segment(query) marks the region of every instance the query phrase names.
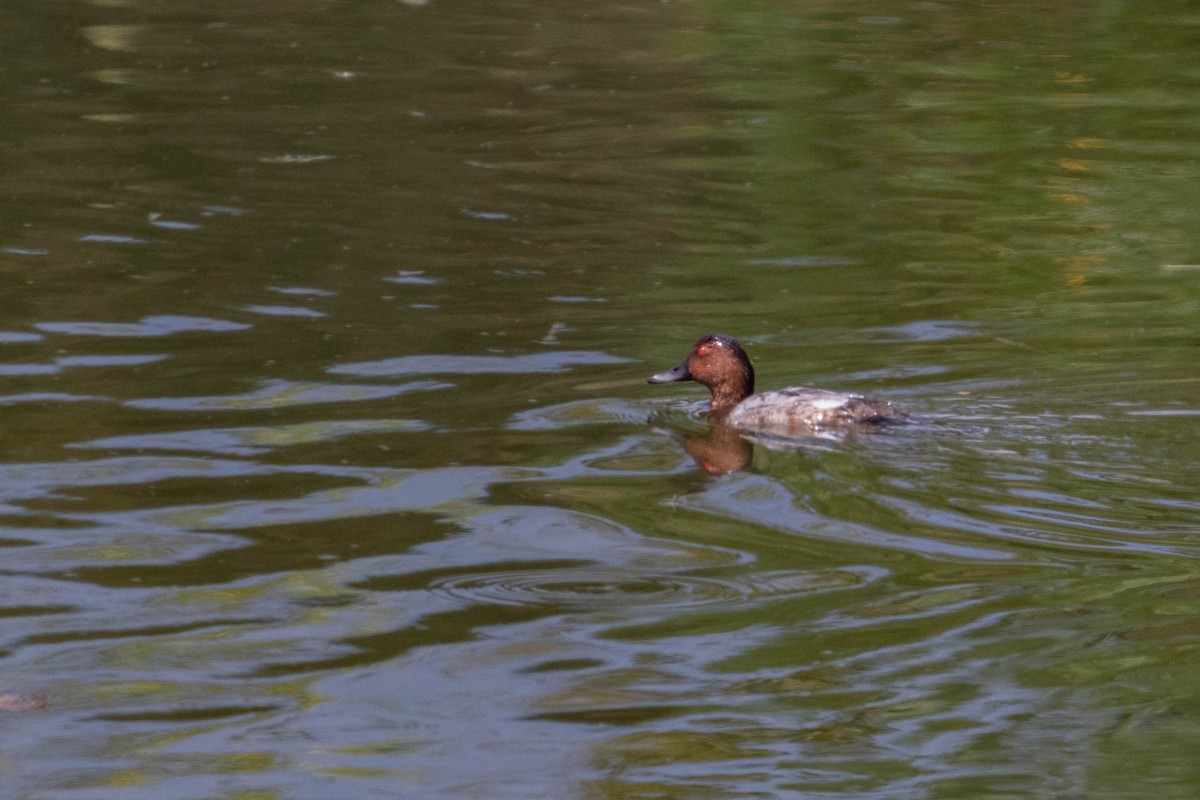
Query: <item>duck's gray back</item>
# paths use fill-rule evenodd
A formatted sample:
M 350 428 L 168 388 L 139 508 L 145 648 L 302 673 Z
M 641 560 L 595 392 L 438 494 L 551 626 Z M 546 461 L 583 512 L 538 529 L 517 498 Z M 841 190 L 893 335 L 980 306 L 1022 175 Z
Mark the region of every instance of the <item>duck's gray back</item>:
M 889 402 L 856 395 L 802 387 L 789 387 L 753 395 L 740 402 L 730 413 L 726 420 L 728 424 L 741 429 L 794 434 L 840 428 L 861 424 L 877 424 L 903 421 L 907 415 Z

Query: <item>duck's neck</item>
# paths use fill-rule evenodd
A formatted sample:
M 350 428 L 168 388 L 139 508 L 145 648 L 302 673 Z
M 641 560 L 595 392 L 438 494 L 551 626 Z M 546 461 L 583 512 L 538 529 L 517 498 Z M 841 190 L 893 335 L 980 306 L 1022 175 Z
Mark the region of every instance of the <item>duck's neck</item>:
M 710 413 L 715 415 L 722 416 L 726 414 L 754 391 L 754 377 L 752 369 L 743 370 L 738 380 L 710 387 L 712 394 Z

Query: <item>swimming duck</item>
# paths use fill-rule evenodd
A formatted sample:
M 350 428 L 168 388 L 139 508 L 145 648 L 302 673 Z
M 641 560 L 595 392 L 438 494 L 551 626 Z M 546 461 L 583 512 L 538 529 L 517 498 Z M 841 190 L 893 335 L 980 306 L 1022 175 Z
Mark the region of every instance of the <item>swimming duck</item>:
M 653 384 L 694 380 L 711 391 L 710 420 L 744 430 L 795 435 L 800 435 L 863 424 L 874 425 L 906 421 L 907 414 L 889 402 L 856 395 L 802 387 L 792 387 L 754 394 L 754 371 L 748 356 L 739 342 L 726 334 L 707 334 L 698 340 L 687 357 L 678 366 L 650 377 L 647 382 Z

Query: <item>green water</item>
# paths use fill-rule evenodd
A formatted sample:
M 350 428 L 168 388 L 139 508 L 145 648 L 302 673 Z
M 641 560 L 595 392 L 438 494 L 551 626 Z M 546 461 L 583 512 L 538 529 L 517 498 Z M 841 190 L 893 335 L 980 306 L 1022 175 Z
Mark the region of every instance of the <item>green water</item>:
M 1194 798 L 1200 790 L 1199 480 L 1200 154 L 1200 15 L 1187 3 L 417 3 L 171 4 L 100 0 L 0 8 L 0 502 L 0 772 L 7 795 L 27 800 L 430 798 Z M 887 433 L 781 444 L 708 431 L 695 384 L 646 386 L 646 376 L 676 364 L 702 332 L 735 334 L 754 357 L 760 388 L 802 384 L 885 395 L 923 419 Z

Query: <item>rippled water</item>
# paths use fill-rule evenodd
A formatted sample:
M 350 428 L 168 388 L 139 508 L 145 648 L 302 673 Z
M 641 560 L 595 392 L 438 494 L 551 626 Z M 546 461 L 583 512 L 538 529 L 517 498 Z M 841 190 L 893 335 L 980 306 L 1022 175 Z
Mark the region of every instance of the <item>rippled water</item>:
M 600 4 L 298 3 L 283 11 L 222 2 L 184 9 L 130 0 L 2 9 L 5 170 L 0 171 L 0 443 L 0 753 L 6 796 L 35 799 L 240 798 L 1194 798 L 1200 789 L 1200 655 L 1197 267 L 1195 11 L 1185 4 Z M 646 386 L 711 329 L 738 335 L 755 359 L 761 388 L 802 383 L 883 394 L 922 418 L 886 432 L 785 442 L 708 429 L 696 385 Z

